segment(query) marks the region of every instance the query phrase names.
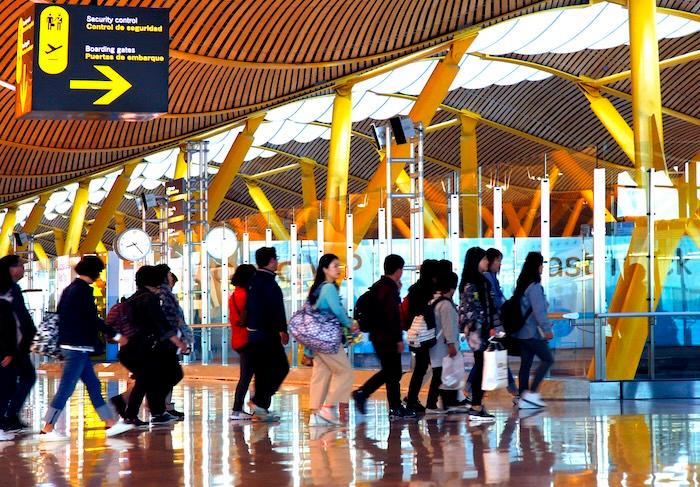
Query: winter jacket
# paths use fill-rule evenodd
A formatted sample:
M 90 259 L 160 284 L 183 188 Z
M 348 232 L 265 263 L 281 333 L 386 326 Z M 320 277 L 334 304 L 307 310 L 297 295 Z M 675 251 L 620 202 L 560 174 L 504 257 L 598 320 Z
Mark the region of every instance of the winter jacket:
M 12 299 L 12 307 L 16 317 L 19 322 L 20 329 L 22 336 L 21 341 L 18 346 L 19 351 L 22 353 L 29 353 L 30 348 L 37 331 L 33 320 L 26 306 L 20 287 L 15 283 L 11 287 Z
M 167 318 L 164 312 L 158 295 L 146 288 L 139 288 L 128 300 L 131 311 L 131 317 L 134 325 L 138 331 L 136 334 L 142 337 L 149 336 L 153 336 L 159 341 L 165 341 L 176 335 L 178 330 Z
M 490 335 L 490 330 L 495 329 L 497 333 L 503 331 L 500 321 L 499 314 L 494 305 L 490 290 L 490 284 L 485 280 L 486 296 L 483 302 L 476 287 L 473 283 L 467 283 L 460 295 L 460 325 L 468 339 L 469 345 L 472 351 L 480 351 L 486 349 Z
M 287 332 L 287 320 L 282 291 L 276 281 L 276 274 L 269 270 L 263 268 L 258 270 L 252 280 L 248 290 L 247 311 L 247 328 L 251 331 L 272 337 L 281 332 Z
M 5 295 L 0 295 L 0 359 L 9 356 L 16 356 L 18 352 L 18 322 L 16 315 L 13 311 L 13 297 L 9 292 Z
M 59 324 L 58 344 L 62 346 L 77 347 L 95 350 L 99 343 L 98 332 L 102 332 L 110 338 L 115 336 L 117 332 L 110 327 L 106 326 L 103 320 L 99 317 L 93 294 L 93 289 L 87 282 L 77 277 L 69 286 L 64 289 L 58 304 Z

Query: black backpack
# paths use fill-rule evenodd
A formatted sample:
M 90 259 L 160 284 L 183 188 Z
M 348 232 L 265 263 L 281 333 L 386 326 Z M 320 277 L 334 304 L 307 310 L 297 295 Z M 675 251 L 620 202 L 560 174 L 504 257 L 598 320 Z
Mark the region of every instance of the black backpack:
M 374 286 L 372 286 L 365 292 L 359 296 L 355 304 L 354 313 L 354 318 L 358 323 L 362 332 L 367 333 L 371 333 L 375 327 L 374 318 L 375 320 L 377 309 L 377 292 Z
M 529 316 L 532 312 L 532 306 L 527 310 L 525 314 L 522 313 L 520 300 L 521 302 L 522 295 L 518 295 L 514 294 L 511 298 L 507 299 L 503 304 L 500 310 L 500 321 L 508 335 L 512 335 L 521 329 Z

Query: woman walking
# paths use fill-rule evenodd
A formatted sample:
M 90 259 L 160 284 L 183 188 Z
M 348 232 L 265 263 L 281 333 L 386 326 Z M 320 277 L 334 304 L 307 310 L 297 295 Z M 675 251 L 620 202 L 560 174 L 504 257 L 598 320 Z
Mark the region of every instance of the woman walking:
M 519 297 L 522 315 L 527 317 L 521 329 L 513 335 L 520 342 L 521 356 L 521 364 L 519 372 L 519 389 L 520 395 L 519 408 L 524 409 L 540 408 L 546 406 L 538 391 L 543 378 L 552 365 L 554 360 L 547 342 L 553 338 L 552 326 L 547 316 L 548 305 L 541 282 L 541 275 L 543 271 L 543 256 L 538 252 L 531 252 L 527 255 L 520 274 L 518 278 L 514 295 Z M 530 382 L 530 372 L 535 355 L 540 359 L 540 363 L 535 373 L 534 379 Z
M 253 415 L 243 410 L 243 404 L 253 375 L 253 370 L 248 343 L 248 331 L 246 327 L 247 303 L 247 292 L 248 286 L 256 272 L 255 266 L 248 264 L 240 264 L 231 279 L 231 284 L 235 287 L 229 298 L 229 318 L 231 329 L 231 341 L 232 347 L 239 355 L 239 380 L 236 388 L 233 408 L 229 418 L 233 421 L 249 421 L 253 419 Z
M 488 345 L 489 338 L 503 332 L 492 296 L 489 283 L 482 273 L 488 271 L 488 261 L 485 250 L 478 247 L 472 247 L 467 251 L 461 281 L 459 286 L 460 294 L 460 325 L 468 339 L 468 344 L 474 356 L 472 391 L 472 405 L 468 412 L 471 421 L 492 421 L 496 418 L 482 406 L 483 393 L 482 386 L 483 363 L 484 353 Z
M 104 321 L 98 316 L 91 285 L 99 276 L 105 265 L 98 256 L 84 256 L 74 268 L 78 276 L 63 292 L 58 305 L 59 321 L 58 342 L 64 358 L 63 371 L 58 389 L 51 402 L 45 416 L 45 423 L 41 431 L 40 441 L 53 441 L 70 440 L 67 436 L 61 434 L 54 430 L 54 426 L 76 387 L 78 380 L 82 380 L 87 389 L 94 408 L 107 427 L 107 436 L 113 436 L 131 430 L 134 426 L 117 420 L 117 417 L 106 403 L 101 393 L 101 384 L 95 373 L 89 354 L 95 352 L 98 345 L 98 330 L 102 332 L 121 345 L 127 345 L 127 339 L 105 325 Z
M 315 353 L 314 358 L 310 391 L 310 407 L 312 411 L 310 418 L 310 426 L 340 425 L 337 407 L 339 402 L 348 402 L 352 389 L 352 370 L 345 349 L 341 346 L 336 354 Z M 320 258 L 314 282 L 309 292 L 308 299 L 309 303 L 319 310 L 332 313 L 344 327 L 349 328 L 354 332 L 358 331 L 358 327 L 347 314 L 341 300 L 336 282 L 341 275 L 340 262 L 337 256 L 333 254 L 325 254 Z

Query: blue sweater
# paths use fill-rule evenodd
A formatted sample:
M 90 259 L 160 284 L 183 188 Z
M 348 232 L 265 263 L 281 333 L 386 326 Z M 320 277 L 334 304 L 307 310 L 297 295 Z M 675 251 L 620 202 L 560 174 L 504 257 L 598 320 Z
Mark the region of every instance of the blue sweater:
M 521 310 L 524 315 L 531 306 L 533 310 L 525 322 L 523 326 L 514 336 L 520 339 L 544 339 L 539 330 L 543 333 L 552 332 L 552 326 L 547 316 L 548 308 L 548 303 L 545 296 L 543 286 L 538 282 L 534 282 L 527 287 L 521 300 Z
M 347 314 L 336 286 L 329 283 L 331 285 L 324 284 L 320 286 L 320 290 L 318 298 L 315 304 L 316 309 L 333 313 L 336 316 L 343 326 L 348 327 L 352 326 L 352 321 Z

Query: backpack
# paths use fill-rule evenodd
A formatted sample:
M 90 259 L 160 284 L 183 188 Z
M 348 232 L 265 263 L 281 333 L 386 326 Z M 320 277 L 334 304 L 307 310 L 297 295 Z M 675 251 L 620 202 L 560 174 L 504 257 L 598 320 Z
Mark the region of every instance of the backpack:
M 404 331 L 408 331 L 412 325 L 412 321 L 409 321 L 410 310 L 410 306 L 409 295 L 407 295 L 402 301 L 400 307 L 400 314 L 401 326 Z
M 366 292 L 359 296 L 355 304 L 354 313 L 354 318 L 358 323 L 362 332 L 367 333 L 371 333 L 375 327 L 373 314 L 376 316 L 377 300 L 377 293 L 376 288 L 372 285 Z
M 41 322 L 37 328 L 37 332 L 32 343 L 31 350 L 38 354 L 58 359 L 62 358 L 61 350 L 58 343 L 59 327 L 59 314 L 54 312 L 45 312 Z
M 500 310 L 500 320 L 507 334 L 512 335 L 518 332 L 522 327 L 532 312 L 532 306 L 527 310 L 525 314 L 522 313 L 521 304 L 521 300 L 522 296 L 514 294 L 511 298 L 507 299 L 503 304 Z
M 437 343 L 436 330 L 435 308 L 438 303 L 450 298 L 442 296 L 433 300 L 425 307 L 424 311 L 421 315 L 417 315 L 413 320 L 407 332 L 407 338 L 410 350 L 415 352 L 421 349 L 430 349 Z
M 110 309 L 105 320 L 106 325 L 114 329 L 119 333 L 129 338 L 136 334 L 137 330 L 133 323 L 131 306 L 128 300 L 122 297 L 121 301 L 113 305 Z

